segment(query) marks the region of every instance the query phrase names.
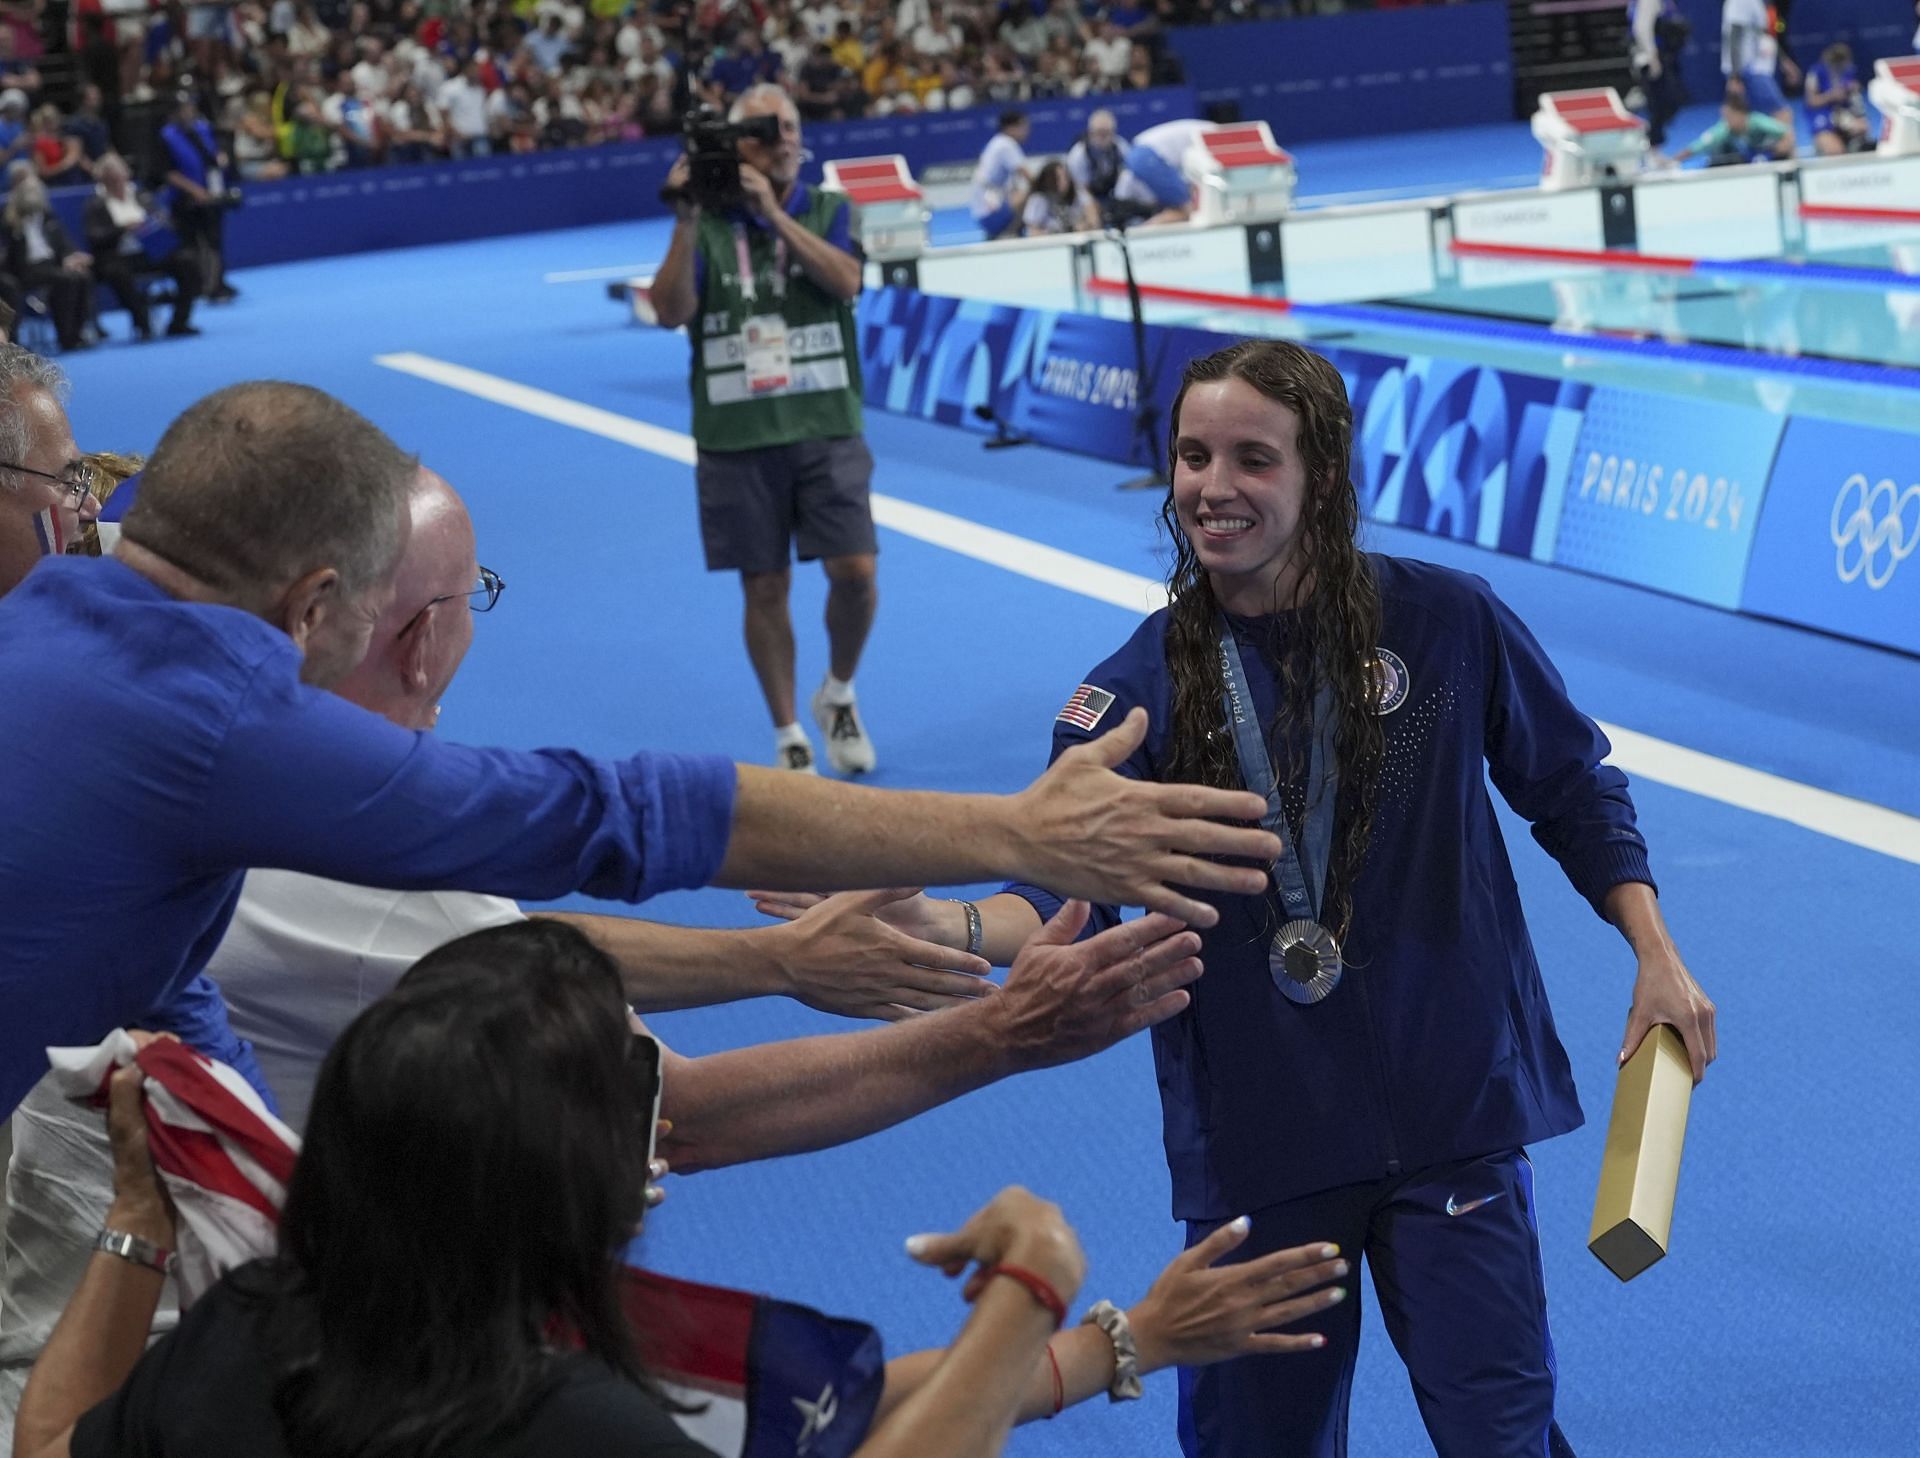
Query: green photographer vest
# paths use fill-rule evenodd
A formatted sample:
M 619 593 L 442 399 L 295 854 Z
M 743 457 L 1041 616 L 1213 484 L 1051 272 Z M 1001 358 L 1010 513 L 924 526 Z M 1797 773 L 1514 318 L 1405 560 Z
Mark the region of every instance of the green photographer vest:
M 703 278 L 699 312 L 689 328 L 692 346 L 693 436 L 701 451 L 732 452 L 857 435 L 862 429 L 861 383 L 853 304 L 832 297 L 812 281 L 773 229 L 708 212 L 699 221 L 696 243 Z M 846 196 L 800 184 L 788 210 L 807 231 L 825 237 Z M 786 369 L 769 369 L 767 356 L 751 343 L 768 331 L 749 322 L 774 316 L 785 323 Z M 743 284 L 743 258 L 749 275 Z

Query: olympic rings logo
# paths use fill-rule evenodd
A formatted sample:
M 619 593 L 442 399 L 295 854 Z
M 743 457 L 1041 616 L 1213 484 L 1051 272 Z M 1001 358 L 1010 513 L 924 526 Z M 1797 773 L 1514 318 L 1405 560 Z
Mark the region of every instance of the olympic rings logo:
M 1870 486 L 1865 475 L 1856 471 L 1842 485 L 1832 508 L 1830 534 L 1836 549 L 1836 573 L 1841 581 L 1849 583 L 1864 577 L 1870 590 L 1886 587 L 1898 565 L 1920 547 L 1920 482 L 1901 490 L 1890 478 Z

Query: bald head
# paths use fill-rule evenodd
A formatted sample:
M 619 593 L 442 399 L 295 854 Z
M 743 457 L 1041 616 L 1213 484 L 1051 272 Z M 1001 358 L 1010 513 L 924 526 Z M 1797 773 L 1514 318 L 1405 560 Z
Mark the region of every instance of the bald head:
M 472 641 L 470 593 L 479 577 L 475 534 L 465 505 L 447 481 L 427 468 L 418 467 L 407 495 L 411 529 L 394 577 L 394 600 L 375 623 L 366 657 L 335 689 L 344 697 L 409 729 L 431 729 L 437 718 L 440 698 L 452 681 Z

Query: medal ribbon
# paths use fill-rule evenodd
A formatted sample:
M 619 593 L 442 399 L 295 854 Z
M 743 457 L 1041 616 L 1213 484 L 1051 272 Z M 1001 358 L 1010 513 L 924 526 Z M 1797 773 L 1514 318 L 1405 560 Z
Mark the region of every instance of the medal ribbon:
M 1269 870 L 1289 920 L 1318 921 L 1330 860 L 1337 774 L 1334 746 L 1334 719 L 1331 687 L 1322 683 L 1314 695 L 1307 806 L 1300 837 L 1304 860 L 1287 828 L 1281 791 L 1252 699 L 1241 655 L 1229 624 L 1223 618 L 1218 634 L 1225 685 L 1224 699 L 1243 777 L 1248 788 L 1265 797 L 1268 807 L 1260 825 L 1281 837 L 1282 853 Z
M 739 284 L 743 302 L 750 312 L 757 300 L 757 285 L 745 224 L 735 222 L 732 227 L 735 242 Z M 776 234 L 774 246 L 774 265 L 770 282 L 776 307 L 784 301 L 787 279 L 787 246 L 784 239 Z

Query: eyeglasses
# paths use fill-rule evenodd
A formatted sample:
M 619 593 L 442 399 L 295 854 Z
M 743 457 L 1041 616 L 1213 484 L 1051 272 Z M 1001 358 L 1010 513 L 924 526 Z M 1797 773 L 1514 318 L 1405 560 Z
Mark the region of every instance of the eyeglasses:
M 496 604 L 506 585 L 503 578 L 489 569 L 481 566 L 478 579 L 474 586 L 465 591 L 433 597 L 405 625 L 398 636 L 405 636 L 436 604 L 461 598 L 470 599 L 470 611 L 480 613 L 490 611 Z
M 15 464 L 0 463 L 0 470 L 16 471 L 56 483 L 69 499 L 69 504 L 77 509 L 93 491 L 96 479 L 94 468 L 86 462 L 77 461 L 69 463 L 58 475 Z

